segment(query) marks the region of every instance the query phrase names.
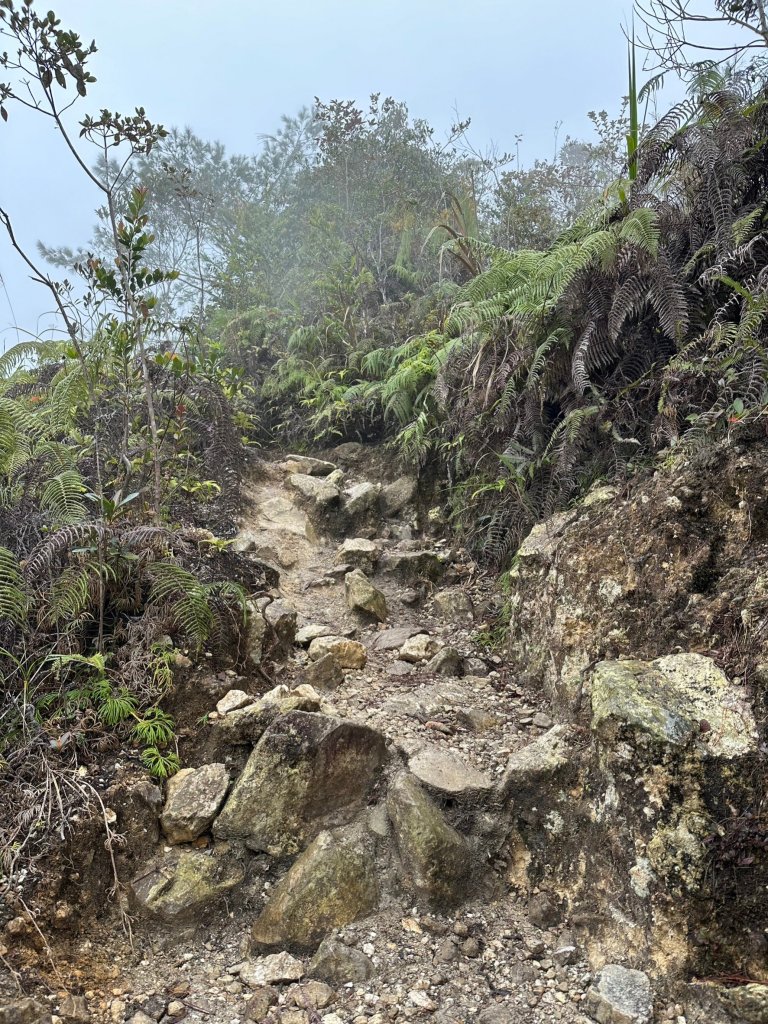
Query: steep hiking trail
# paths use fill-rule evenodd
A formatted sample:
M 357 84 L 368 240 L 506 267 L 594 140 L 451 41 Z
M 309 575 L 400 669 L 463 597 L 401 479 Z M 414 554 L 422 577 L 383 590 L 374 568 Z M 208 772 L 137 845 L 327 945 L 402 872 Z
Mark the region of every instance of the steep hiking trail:
M 366 453 L 350 445 L 346 469 L 301 456 L 268 465 L 246 488 L 245 510 L 234 548 L 279 570 L 279 585 L 254 603 L 249 641 L 253 672 L 188 683 L 179 698 L 209 711 L 203 729 L 183 742 L 186 770 L 169 783 L 160 845 L 142 850 L 144 861 L 128 887 L 134 947 L 104 919 L 68 942 L 51 935 L 52 967 L 47 972 L 53 1010 L 63 1019 L 147 1023 L 152 1020 L 308 1022 L 387 1021 L 401 1019 L 516 1021 L 584 1020 L 578 1009 L 591 978 L 554 906 L 533 894 L 533 918 L 516 894 L 514 852 L 509 850 L 496 792 L 512 752 L 553 726 L 547 711 L 531 704 L 506 675 L 501 657 L 478 642 L 496 611 L 490 583 L 465 556 L 416 528 L 416 480 L 403 477 L 382 485 L 366 479 Z
M 132 768 L 105 781 L 105 805 L 125 839 L 116 855 L 132 937 L 121 931 L 104 900 L 111 880 L 97 831 L 74 837 L 66 877 L 49 901 L 50 928 L 36 932 L 21 913 L 9 925 L 18 988 L 39 993 L 25 1005 L 9 979 L 4 994 L 13 1011 L 1 1024 L 36 1024 L 53 1014 L 63 1021 L 147 1024 L 185 1020 L 211 1024 L 375 1024 L 403 1020 L 488 1024 L 693 1022 L 664 986 L 665 975 L 684 974 L 691 924 L 687 896 L 668 898 L 687 878 L 674 851 L 685 850 L 685 870 L 696 885 L 692 848 L 703 813 L 695 757 L 707 757 L 701 792 L 723 788 L 719 764 L 752 763 L 754 723 L 733 695 L 723 705 L 724 677 L 697 653 L 627 664 L 625 675 L 598 663 L 592 685 L 592 727 L 575 699 L 559 702 L 512 674 L 495 625 L 509 615 L 492 583 L 462 550 L 451 550 L 435 512 L 423 507 L 416 479 L 397 475 L 378 451 L 344 444 L 325 459 L 293 455 L 264 465 L 249 483 L 234 551 L 263 565 L 274 586 L 250 601 L 246 653 L 220 672 L 181 659 L 174 700 L 184 769 L 161 789 Z M 556 562 L 560 538 L 603 511 L 614 495 L 596 491 L 582 509 L 535 530 L 519 551 L 518 586 L 547 595 L 567 570 Z M 562 613 L 573 652 L 585 582 Z M 691 680 L 698 672 L 709 688 L 689 729 Z M 688 780 L 682 810 L 665 795 L 681 791 L 679 772 Z M 659 695 L 676 713 L 659 715 L 651 701 Z M 704 740 L 697 739 L 699 718 L 715 724 Z M 662 903 L 650 903 L 657 878 Z M 652 1006 L 651 982 L 663 995 Z

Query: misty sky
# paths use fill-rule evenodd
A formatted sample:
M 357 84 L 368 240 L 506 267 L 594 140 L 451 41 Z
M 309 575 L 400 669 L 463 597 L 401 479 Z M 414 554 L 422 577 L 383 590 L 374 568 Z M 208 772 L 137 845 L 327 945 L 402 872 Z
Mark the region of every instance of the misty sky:
M 365 100 L 372 91 L 407 101 L 413 115 L 425 118 L 444 134 L 457 113 L 472 118 L 471 139 L 482 150 L 491 140 L 509 150 L 520 135 L 522 162 L 553 155 L 555 122 L 562 122 L 561 134 L 589 136 L 588 110 L 605 108 L 614 116 L 626 91 L 626 48 L 621 29 L 631 9 L 630 0 L 476 0 L 469 4 L 452 0 L 235 0 L 220 4 L 199 0 L 47 0 L 67 27 L 100 47 L 90 66 L 99 81 L 76 109 L 78 118 L 104 107 L 126 113 L 143 104 L 149 117 L 168 126 L 189 126 L 202 137 L 221 140 L 231 152 L 254 153 L 260 134 L 273 132 L 282 113 L 292 113 L 318 97 Z M 48 120 L 12 106 L 8 124 L 0 124 L 0 204 L 10 212 L 20 240 L 31 249 L 39 238 L 51 245 L 77 245 L 88 241 L 98 196 L 79 172 Z M 27 273 L 2 235 L 0 247 L 0 349 L 18 340 L 14 324 L 33 333 L 50 324 L 48 294 L 27 280 Z

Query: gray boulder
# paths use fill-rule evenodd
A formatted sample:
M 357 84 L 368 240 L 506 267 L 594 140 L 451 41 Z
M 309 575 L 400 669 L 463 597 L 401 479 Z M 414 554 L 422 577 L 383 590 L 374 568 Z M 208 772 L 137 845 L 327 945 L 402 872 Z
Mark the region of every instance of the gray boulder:
M 450 677 L 457 677 L 463 675 L 463 660 L 461 656 L 454 648 L 446 647 L 436 653 L 425 666 L 425 670 L 430 673 Z
M 364 538 L 346 538 L 336 553 L 336 564 L 347 564 L 369 572 L 373 570 L 378 562 L 380 555 L 379 546 L 372 540 Z
M 380 491 L 380 487 L 369 482 L 362 482 L 350 488 L 346 493 L 343 503 L 343 507 L 348 516 L 355 518 L 363 517 L 377 505 Z
M 130 883 L 128 891 L 130 905 L 136 913 L 169 924 L 194 924 L 224 896 L 242 883 L 245 876 L 243 866 L 226 847 L 218 846 L 209 851 L 189 849 L 175 850 L 156 859 L 149 867 L 144 866 L 140 874 Z
M 274 888 L 265 907 L 252 927 L 251 940 L 255 947 L 314 949 L 327 934 L 371 912 L 377 905 L 378 895 L 373 858 L 359 839 L 336 832 L 322 832 L 296 861 Z
M 471 621 L 474 617 L 474 605 L 470 596 L 464 590 L 454 589 L 438 592 L 432 599 L 432 606 L 434 613 L 450 622 L 464 622 Z
M 641 971 L 628 969 L 614 964 L 608 964 L 602 969 L 595 983 L 587 992 L 586 1003 L 587 1012 L 600 1024 L 648 1024 L 651 1019 L 653 1007 L 649 977 Z
M 225 798 L 229 785 L 228 771 L 222 763 L 204 765 L 197 769 L 185 768 L 169 779 L 166 800 L 161 819 L 161 825 L 168 841 L 173 844 L 191 842 L 209 829 Z
M 390 787 L 387 800 L 387 808 L 393 828 L 397 848 L 403 867 L 403 881 L 406 887 L 435 906 L 451 906 L 466 896 L 466 885 L 471 863 L 471 851 L 465 838 L 448 824 L 438 807 L 421 788 L 414 778 L 404 772 L 398 775 Z
M 417 481 L 412 477 L 400 477 L 383 488 L 381 494 L 381 507 L 385 516 L 395 516 L 415 500 L 417 490 Z
M 374 966 L 371 960 L 361 951 L 332 938 L 327 938 L 322 941 L 309 965 L 309 974 L 332 985 L 337 986 L 353 983 L 361 983 L 371 978 L 374 972 Z
M 266 731 L 253 751 L 213 827 L 216 838 L 244 840 L 249 848 L 276 856 L 294 855 L 330 823 L 347 822 L 364 806 L 386 759 L 385 737 L 368 727 L 330 716 L 296 711 L 279 718 Z
M 385 621 L 388 616 L 387 602 L 383 593 L 375 587 L 360 569 L 356 569 L 345 576 L 345 585 L 347 605 L 350 610 L 361 612 L 374 617 L 380 621 Z
M 437 654 L 441 647 L 441 642 L 425 633 L 419 633 L 407 640 L 400 649 L 400 659 L 412 663 L 427 662 Z

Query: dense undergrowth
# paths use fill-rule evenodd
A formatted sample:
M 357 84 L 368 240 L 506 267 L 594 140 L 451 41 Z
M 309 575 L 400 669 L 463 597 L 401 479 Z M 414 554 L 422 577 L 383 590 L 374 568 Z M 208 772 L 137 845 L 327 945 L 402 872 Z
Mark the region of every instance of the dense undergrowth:
M 320 102 L 288 119 L 255 157 L 228 157 L 221 146 L 150 123 L 141 107 L 130 117 L 103 110 L 70 134 L 64 114 L 72 97 L 87 96 L 94 48 L 28 3 L 0 0 L 0 31 L 13 43 L 0 62 L 0 116 L 41 110 L 53 120 L 100 197 L 98 222 L 88 251 L 42 248 L 38 258 L 20 249 L 7 211 L 0 214 L 10 245 L 57 304 L 63 326 L 60 340 L 24 343 L 0 356 L 0 803 L 16 810 L 0 824 L 5 879 L 45 849 L 44 834 L 65 822 L 71 803 L 88 799 L 76 767 L 115 736 L 160 777 L 177 769 L 173 722 L 162 708 L 178 656 L 239 652 L 249 598 L 263 582 L 226 551 L 251 448 L 326 445 L 349 439 L 386 443 L 437 481 L 454 531 L 482 560 L 503 569 L 534 522 L 572 501 L 595 481 L 633 473 L 664 451 L 707 444 L 745 426 L 758 433 L 767 421 L 766 255 L 768 96 L 761 67 L 697 67 L 686 100 L 647 129 L 637 123 L 637 95 L 630 96 L 628 117 L 594 113 L 595 141 L 565 140 L 556 158 L 526 169 L 508 155 L 480 155 L 468 143 L 469 122 L 457 123 L 445 144 L 401 103 L 374 95 L 367 109 L 346 101 Z M 45 268 L 66 267 L 63 281 Z

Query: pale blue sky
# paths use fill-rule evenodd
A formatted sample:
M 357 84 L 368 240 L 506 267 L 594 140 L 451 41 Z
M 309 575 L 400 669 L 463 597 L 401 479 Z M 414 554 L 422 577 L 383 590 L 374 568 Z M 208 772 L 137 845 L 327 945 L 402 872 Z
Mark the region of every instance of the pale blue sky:
M 482 149 L 493 139 L 502 148 L 513 148 L 515 135 L 522 134 L 521 157 L 525 163 L 553 154 L 555 122 L 562 121 L 561 135 L 588 135 L 587 110 L 604 108 L 616 114 L 626 87 L 626 50 L 621 28 L 631 8 L 630 0 L 476 0 L 470 4 L 453 0 L 233 0 L 220 4 L 196 0 L 48 0 L 64 24 L 100 47 L 91 67 L 99 82 L 77 108 L 78 116 L 106 107 L 127 112 L 142 104 L 151 118 L 168 125 L 189 126 L 202 137 L 221 140 L 230 151 L 254 152 L 260 134 L 274 131 L 282 113 L 292 113 L 315 97 L 364 99 L 373 91 L 407 101 L 413 115 L 425 117 L 442 133 L 452 121 L 454 109 L 472 120 L 471 138 Z M 83 243 L 89 236 L 98 195 L 83 179 L 47 120 L 13 107 L 8 124 L 0 124 L 0 204 L 10 212 L 22 243 L 32 248 L 38 238 L 51 245 Z M 49 296 L 31 284 L 4 236 L 0 238 L 0 269 L 8 295 L 0 288 L 0 348 L 17 340 L 14 324 L 33 332 L 48 324 Z

